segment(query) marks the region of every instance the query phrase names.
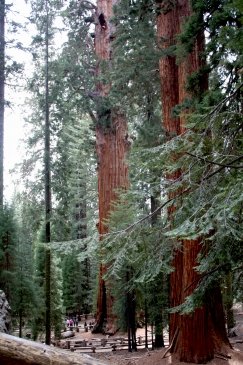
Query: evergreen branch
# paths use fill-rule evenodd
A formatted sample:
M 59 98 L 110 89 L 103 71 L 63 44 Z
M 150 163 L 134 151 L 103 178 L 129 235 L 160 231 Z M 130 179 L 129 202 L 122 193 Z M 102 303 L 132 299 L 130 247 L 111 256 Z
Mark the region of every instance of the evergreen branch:
M 184 289 L 184 293 L 185 292 L 189 289 L 195 284 L 197 283 L 201 284 L 200 283 L 204 278 L 209 276 L 215 272 L 221 269 L 227 265 L 228 264 L 223 264 L 219 265 L 215 268 L 211 270 L 208 272 L 201 274 L 199 278 L 196 279 Z
M 237 165 L 227 164 L 223 164 L 218 162 L 212 161 L 200 156 L 198 156 L 189 152 L 186 152 L 186 154 L 193 157 L 206 162 L 210 164 L 211 164 L 223 167 L 224 168 L 232 168 L 239 169 L 243 168 L 243 165 Z M 239 159 L 243 158 L 243 155 L 242 155 L 238 157 L 240 158 Z
M 232 269 L 232 271 L 236 271 L 242 269 L 243 269 L 243 264 L 241 265 L 236 267 Z M 242 271 L 240 274 L 241 276 L 243 273 Z
M 125 229 L 119 231 L 111 232 L 104 234 L 104 236 L 116 234 L 121 234 L 130 232 L 135 226 L 151 218 L 162 209 L 172 202 L 176 199 L 179 198 L 190 191 L 192 191 L 191 187 L 187 188 L 177 195 L 169 199 L 164 203 L 158 207 L 155 211 L 149 214 L 125 228 Z M 227 165 L 219 163 L 214 162 L 192 154 L 188 152 L 186 154 L 190 155 L 196 158 L 201 159 L 211 164 L 221 166 L 213 172 L 204 177 L 196 182 L 195 184 L 199 184 L 209 179 L 226 168 L 242 168 L 243 165 L 235 166 L 234 163 L 242 159 L 243 159 L 243 155 L 241 155 L 231 161 Z M 234 97 L 234 95 L 242 88 L 243 84 L 242 82 L 236 90 L 235 88 L 234 92 L 225 98 L 219 103 L 218 103 L 214 109 L 203 118 L 203 120 L 212 115 L 224 104 L 229 100 Z M 184 134 L 185 134 L 191 130 L 186 130 Z
M 84 92 L 84 91 L 81 86 L 79 87 L 74 87 L 72 84 L 72 87 L 74 91 L 73 93 L 75 94 L 79 92 L 80 92 L 82 96 L 83 96 L 85 100 L 89 100 L 90 95 Z M 86 104 L 86 108 L 89 115 L 91 119 L 96 126 L 97 123 L 97 119 L 91 108 Z
M 228 96 L 218 103 L 212 111 L 206 115 L 203 119 L 205 119 L 210 116 L 214 114 L 219 108 L 229 100 L 234 97 L 237 93 L 243 86 L 243 82 L 238 86 L 239 87 L 235 89 L 233 93 Z
M 197 123 L 198 124 L 215 114 L 218 110 L 219 109 L 228 101 L 236 95 L 239 90 L 243 87 L 243 82 L 239 85 L 240 86 L 236 88 L 233 93 L 229 95 L 219 102 L 210 112 L 200 119 Z M 183 135 L 183 136 L 192 131 L 190 130 L 192 129 L 186 129 L 179 137 Z
M 198 284 L 200 284 L 204 278 L 209 276 L 216 272 L 217 271 L 224 268 L 225 266 L 226 268 L 228 264 L 226 263 L 224 264 L 218 265 L 217 267 L 207 272 L 200 275 L 200 278 L 198 278 L 195 280 L 184 289 L 184 293 L 185 292 L 189 289 L 195 284 L 198 282 Z M 235 268 L 231 269 L 231 271 L 235 271 L 241 269 L 242 267 L 242 265 L 240 265 Z
M 192 191 L 196 190 L 191 188 L 193 187 L 188 187 L 188 188 L 182 191 L 177 195 L 169 199 L 165 202 L 155 209 L 155 211 L 149 214 L 137 221 L 130 225 L 126 228 L 122 230 L 113 232 L 110 232 L 103 235 L 102 236 L 116 235 L 130 232 L 135 226 L 151 218 L 162 209 L 172 202 L 179 198 L 185 194 L 191 191 Z M 202 179 L 195 182 L 195 185 L 198 184 L 202 183 L 203 181 L 207 180 L 224 169 L 226 167 L 221 165 L 218 169 L 213 172 Z M 243 158 L 243 155 L 239 156 L 230 162 L 229 166 L 230 166 L 234 163 Z
M 88 113 L 90 117 L 95 125 L 97 124 L 97 119 L 95 115 L 91 109 L 92 108 L 90 108 L 87 106 L 86 105 Z
M 219 167 L 217 170 L 216 170 L 202 179 L 201 181 L 204 181 L 210 178 L 221 171 L 226 167 L 224 166 Z M 239 156 L 230 162 L 229 166 L 230 166 L 234 163 L 242 159 L 243 159 L 243 155 L 241 155 Z
M 116 234 L 120 234 L 129 232 L 133 229 L 132 228 L 148 219 L 152 218 L 157 213 L 171 202 L 180 197 L 191 190 L 191 188 L 188 188 L 184 190 L 179 194 L 177 195 L 176 196 L 169 199 L 157 208 L 151 213 L 147 215 L 139 220 L 130 225 L 126 228 L 122 230 L 113 232 L 110 232 L 103 235 L 103 236 L 107 236 Z

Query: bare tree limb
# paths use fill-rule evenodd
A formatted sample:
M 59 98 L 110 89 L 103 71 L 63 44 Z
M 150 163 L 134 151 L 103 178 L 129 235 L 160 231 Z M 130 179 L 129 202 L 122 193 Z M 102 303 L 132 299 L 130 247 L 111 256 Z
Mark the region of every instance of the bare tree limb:
M 232 168 L 239 169 L 243 168 L 243 165 L 232 165 L 232 160 L 230 164 L 225 164 L 209 160 L 208 159 L 201 156 L 198 156 L 189 152 L 186 152 L 185 154 L 200 160 L 203 161 L 207 162 L 207 163 L 223 167 L 224 168 Z M 237 160 L 243 159 L 243 155 L 241 155 L 237 157 Z
M 224 169 L 225 169 L 225 166 L 222 166 L 213 172 L 204 177 L 201 181 L 204 181 L 210 178 L 216 174 L 220 172 Z M 230 162 L 229 164 L 230 166 L 236 162 L 242 159 L 243 159 L 243 155 L 241 155 L 231 161 Z
M 97 7 L 92 2 L 88 0 L 81 0 L 79 5 L 81 6 L 81 4 L 88 10 L 96 10 Z

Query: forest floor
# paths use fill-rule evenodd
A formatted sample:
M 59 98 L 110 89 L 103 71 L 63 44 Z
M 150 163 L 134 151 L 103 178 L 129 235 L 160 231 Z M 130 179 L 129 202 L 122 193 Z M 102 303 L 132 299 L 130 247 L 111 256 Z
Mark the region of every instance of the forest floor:
M 137 352 L 128 352 L 127 350 L 123 350 L 111 352 L 102 352 L 87 354 L 98 359 L 109 365 L 173 365 L 190 365 L 189 363 L 179 362 L 175 356 L 172 357 L 169 353 L 166 353 L 167 349 L 166 347 L 162 349 L 156 350 L 139 349 Z M 232 349 L 230 349 L 226 355 L 231 358 L 222 358 L 216 357 L 207 365 L 243 365 L 243 309 L 241 305 L 234 308 L 236 325 L 235 326 L 235 331 L 236 336 L 229 338 L 232 345 Z M 84 339 L 89 340 L 96 337 L 101 338 L 107 336 L 102 336 L 101 334 L 95 335 L 90 332 L 86 333 L 79 332 L 75 334 L 75 340 L 79 340 Z M 144 336 L 144 329 L 138 329 L 137 336 L 141 335 Z M 120 334 L 116 334 L 117 337 Z M 164 357 L 165 352 L 166 356 Z M 124 333 L 120 335 L 124 335 Z

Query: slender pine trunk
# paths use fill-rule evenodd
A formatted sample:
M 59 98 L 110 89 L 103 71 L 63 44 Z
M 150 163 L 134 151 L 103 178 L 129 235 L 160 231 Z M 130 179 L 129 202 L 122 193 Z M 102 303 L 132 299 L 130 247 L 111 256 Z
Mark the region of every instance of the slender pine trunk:
M 45 181 L 45 240 L 46 244 L 45 259 L 45 302 L 46 306 L 45 321 L 45 343 L 50 346 L 51 340 L 51 251 L 49 245 L 51 238 L 51 225 L 50 221 L 51 215 L 51 194 L 50 153 L 50 121 L 49 114 L 50 116 L 49 107 L 49 15 L 48 0 L 46 0 L 46 23 L 45 46 L 45 144 L 44 159 Z
M 154 344 L 152 340 L 152 345 L 153 345 L 157 348 L 164 347 L 163 326 L 163 309 L 157 306 L 157 310 L 155 315 L 154 316 L 155 337 L 155 339 Z M 158 191 L 154 191 L 153 194 L 150 199 L 151 203 L 151 213 L 155 212 L 156 210 L 156 214 L 153 215 L 151 219 L 151 225 L 153 226 L 157 224 L 158 218 L 160 216 L 160 212 L 161 211 L 157 210 L 160 204 L 159 201 L 160 192 Z M 164 275 L 163 273 L 160 277 L 161 281 L 164 282 Z M 165 288 L 162 289 L 165 290 Z
M 19 313 L 19 337 L 22 338 L 22 334 L 23 322 L 23 312 L 22 308 L 20 308 Z
M 145 326 L 145 348 L 148 348 L 148 313 L 147 296 L 147 292 L 146 283 L 145 285 L 145 294 L 144 307 L 145 311 L 144 309 Z
M 3 206 L 3 191 L 4 187 L 3 175 L 4 163 L 3 165 L 4 153 L 4 114 L 5 92 L 5 38 L 5 0 L 0 0 L 0 210 Z
M 230 329 L 232 329 L 235 325 L 234 315 L 233 310 L 233 298 L 234 300 L 233 293 L 233 275 L 232 271 L 231 271 L 226 274 L 225 282 L 226 286 L 225 291 L 225 306 L 227 325 L 227 330 L 229 334 Z

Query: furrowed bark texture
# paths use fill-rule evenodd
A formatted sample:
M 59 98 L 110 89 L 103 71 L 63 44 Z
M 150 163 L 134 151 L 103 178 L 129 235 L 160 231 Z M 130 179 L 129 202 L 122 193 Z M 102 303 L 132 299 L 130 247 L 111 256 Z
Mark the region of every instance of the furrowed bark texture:
M 162 1 L 160 8 L 158 4 L 158 9 L 161 13 L 157 18 L 158 47 L 166 52 L 159 62 L 159 71 L 161 83 L 162 102 L 163 120 L 163 125 L 169 140 L 176 135 L 180 135 L 180 123 L 179 118 L 173 116 L 173 108 L 177 105 L 179 100 L 178 85 L 178 67 L 176 63 L 175 57 L 166 54 L 168 48 L 176 44 L 176 36 L 179 30 L 177 10 L 175 6 L 168 11 L 163 8 Z
M 180 121 L 178 117 L 173 116 L 173 109 L 179 102 L 178 77 L 178 67 L 174 56 L 167 55 L 166 50 L 170 47 L 174 46 L 176 42 L 176 37 L 179 31 L 178 16 L 178 9 L 175 7 L 168 8 L 165 3 L 158 4 L 158 10 L 160 14 L 157 18 L 157 24 L 158 44 L 159 48 L 165 52 L 164 56 L 159 60 L 159 69 L 161 84 L 162 106 L 163 124 L 168 140 L 180 134 Z M 171 275 L 170 280 L 171 284 L 170 295 L 170 303 L 171 307 L 178 306 L 181 302 L 182 270 L 182 251 L 178 250 L 174 256 L 172 266 L 178 268 Z M 170 341 L 174 338 L 178 327 L 179 315 L 176 313 L 170 315 L 170 329 L 169 333 Z M 177 171 L 176 173 L 167 175 L 168 180 L 174 181 L 181 177 L 181 172 Z M 176 208 L 173 204 L 172 206 L 168 208 L 168 215 L 171 221 L 173 220 L 172 216 Z M 169 193 L 169 199 L 176 195 L 178 193 Z
M 205 363 L 211 360 L 214 356 L 215 352 L 222 351 L 225 347 L 229 346 L 224 323 L 224 318 L 220 288 L 213 289 L 217 294 L 209 293 L 202 308 L 195 309 L 195 312 L 189 315 L 171 315 L 170 322 L 170 334 L 171 352 L 179 356 L 180 361 L 198 363 Z M 191 97 L 190 93 L 187 89 L 187 78 L 194 72 L 198 71 L 203 65 L 201 54 L 204 48 L 204 38 L 203 33 L 199 33 L 196 39 L 192 52 L 175 68 L 168 66 L 176 60 L 168 55 L 161 58 L 160 65 L 160 71 L 162 90 L 163 124 L 169 136 L 172 130 L 176 135 L 184 133 L 186 129 L 186 113 L 182 113 L 178 124 L 170 117 L 173 107 L 177 104 L 181 104 L 187 98 Z M 195 240 L 183 240 L 181 249 L 175 252 L 173 263 L 175 270 L 171 275 L 170 280 L 170 303 L 171 307 L 181 304 L 193 291 L 197 285 L 200 279 L 200 275 L 194 269 L 197 264 L 197 257 L 201 250 L 201 239 Z M 178 0 L 175 5 L 165 7 L 166 1 L 160 3 L 161 7 L 157 22 L 158 37 L 164 40 L 163 48 L 167 47 L 173 44 L 173 40 L 182 29 L 183 24 L 192 13 L 190 6 L 189 0 Z M 204 92 L 207 88 L 207 78 L 205 75 L 205 79 L 200 80 L 199 92 Z M 171 178 L 175 179 L 180 177 L 180 171 Z M 168 214 L 172 217 L 173 210 L 177 207 L 172 207 Z M 177 87 L 175 80 L 177 78 Z
M 65 351 L 55 347 L 52 347 L 35 342 L 22 339 L 2 333 L 0 333 L 0 364 L 3 365 L 100 365 L 105 364 L 96 359 L 88 358 L 79 354 L 77 355 L 70 352 Z
M 97 89 L 99 95 L 98 118 L 98 122 L 96 128 L 96 147 L 98 162 L 98 184 L 99 206 L 99 220 L 98 227 L 100 238 L 109 231 L 105 221 L 107 220 L 112 209 L 112 204 L 118 197 L 118 189 L 126 189 L 128 185 L 128 168 L 125 160 L 128 147 L 127 136 L 127 122 L 125 117 L 117 108 L 109 106 L 104 107 L 106 101 L 109 95 L 110 87 L 110 83 L 98 82 Z M 118 2 L 115 0 L 97 0 L 97 21 L 95 35 L 95 48 L 99 63 L 97 72 L 100 77 L 102 73 L 101 65 L 102 61 L 106 61 L 106 67 L 110 67 L 111 55 L 111 42 L 114 36 L 114 30 L 110 21 L 113 14 L 112 7 Z M 104 282 L 103 277 L 107 269 L 102 265 L 100 269 L 99 278 L 99 289 L 97 303 L 97 321 L 93 332 L 99 332 L 103 331 L 113 333 L 116 329 L 114 316 L 112 313 L 113 299 L 110 292 L 110 284 Z

